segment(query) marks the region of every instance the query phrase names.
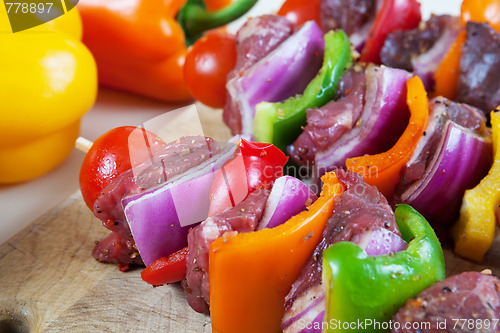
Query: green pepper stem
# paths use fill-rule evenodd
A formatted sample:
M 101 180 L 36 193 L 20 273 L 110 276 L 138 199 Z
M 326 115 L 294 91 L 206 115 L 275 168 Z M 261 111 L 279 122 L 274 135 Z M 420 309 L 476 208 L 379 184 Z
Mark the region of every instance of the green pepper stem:
M 226 7 L 217 11 L 207 11 L 202 1 L 198 0 L 189 0 L 180 11 L 177 19 L 180 25 L 183 27 L 186 39 L 195 39 L 201 35 L 205 31 L 225 25 L 235 20 L 243 15 L 251 9 L 257 2 L 257 0 L 238 0 Z

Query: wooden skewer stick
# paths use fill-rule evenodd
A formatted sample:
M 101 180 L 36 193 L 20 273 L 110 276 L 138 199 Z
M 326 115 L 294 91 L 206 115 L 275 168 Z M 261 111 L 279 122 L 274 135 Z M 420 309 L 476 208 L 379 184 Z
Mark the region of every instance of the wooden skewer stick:
M 93 142 L 87 139 L 82 137 L 78 137 L 75 143 L 75 148 L 85 153 L 87 153 L 90 149 L 93 143 Z

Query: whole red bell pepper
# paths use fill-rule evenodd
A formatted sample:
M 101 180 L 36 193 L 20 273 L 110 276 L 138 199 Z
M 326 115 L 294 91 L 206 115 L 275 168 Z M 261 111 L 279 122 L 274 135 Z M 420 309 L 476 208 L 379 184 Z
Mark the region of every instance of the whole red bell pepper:
M 184 77 L 183 68 L 187 51 L 187 45 L 195 40 L 206 30 L 227 24 L 245 13 L 255 4 L 257 0 L 239 0 L 232 2 L 228 0 L 172 0 L 168 1 L 158 0 L 80 0 L 78 5 L 83 23 L 83 42 L 90 49 L 97 63 L 99 84 L 163 101 L 174 102 L 188 100 L 190 96 Z

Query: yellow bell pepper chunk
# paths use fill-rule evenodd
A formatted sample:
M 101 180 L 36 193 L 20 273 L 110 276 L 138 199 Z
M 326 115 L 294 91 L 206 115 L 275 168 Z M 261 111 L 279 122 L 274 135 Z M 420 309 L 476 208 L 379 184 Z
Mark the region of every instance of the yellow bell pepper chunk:
M 493 135 L 493 143 L 494 157 L 493 164 L 487 176 L 474 188 L 466 191 L 464 195 L 460 212 L 460 217 L 458 223 L 454 226 L 453 235 L 455 242 L 455 252 L 461 256 L 475 261 L 480 262 L 492 244 L 495 235 L 496 219 L 496 211 L 500 203 L 500 112 L 491 112 L 491 120 Z
M 11 32 L 5 6 L 0 6 L 0 40 L 3 50 L 0 54 L 0 135 L 0 183 L 13 183 L 28 180 L 42 175 L 61 163 L 69 154 L 79 133 L 80 118 L 93 106 L 97 92 L 97 71 L 95 62 L 91 54 L 80 40 L 82 33 L 81 20 L 76 8 L 50 22 L 16 33 Z

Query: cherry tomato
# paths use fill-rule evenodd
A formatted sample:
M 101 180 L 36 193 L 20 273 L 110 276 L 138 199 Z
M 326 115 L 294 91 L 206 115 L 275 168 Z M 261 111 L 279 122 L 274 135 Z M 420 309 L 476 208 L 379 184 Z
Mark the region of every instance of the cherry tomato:
M 154 286 L 158 286 L 170 283 L 174 283 L 183 280 L 186 276 L 186 258 L 189 252 L 187 247 L 186 247 L 172 254 L 166 258 L 164 257 L 160 258 L 153 262 L 141 272 L 141 276 L 144 281 Z
M 187 53 L 184 68 L 184 74 L 187 84 L 192 96 L 204 104 L 216 108 L 221 108 L 224 106 L 226 97 L 226 78 L 228 74 L 235 66 L 237 54 L 235 41 L 235 37 L 229 34 L 217 32 L 213 32 L 202 37 L 194 43 Z
M 370 30 L 368 38 L 362 51 L 360 60 L 364 62 L 372 62 L 380 65 L 380 51 L 382 48 L 386 38 L 389 33 L 396 30 L 406 30 L 416 28 L 421 20 L 420 3 L 416 0 L 387 0 L 384 1 L 381 9 L 380 9 Z
M 286 0 L 278 11 L 278 15 L 285 17 L 298 26 L 310 20 L 314 20 L 320 25 L 320 0 Z
M 461 8 L 461 20 L 464 25 L 467 21 L 484 22 L 488 22 L 496 31 L 500 33 L 500 1 L 496 0 L 463 0 Z
M 151 157 L 150 153 L 154 154 L 165 147 L 165 143 L 158 137 L 152 133 L 138 127 L 130 126 L 125 126 L 112 129 L 101 136 L 95 141 L 85 157 L 82 164 L 79 177 L 80 189 L 84 200 L 88 207 L 93 211 L 93 206 L 95 201 L 105 187 L 115 178 L 123 172 L 128 170 L 142 163 Z

